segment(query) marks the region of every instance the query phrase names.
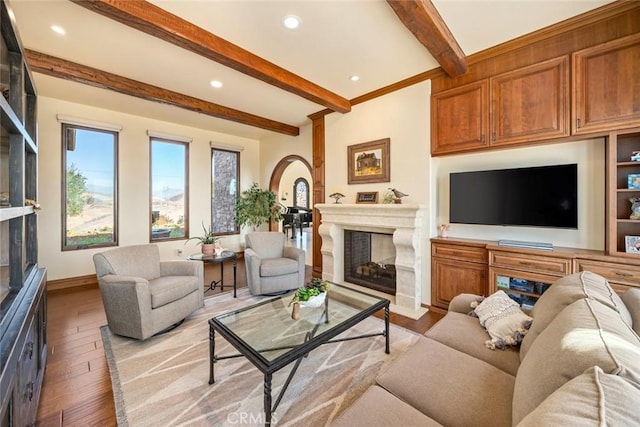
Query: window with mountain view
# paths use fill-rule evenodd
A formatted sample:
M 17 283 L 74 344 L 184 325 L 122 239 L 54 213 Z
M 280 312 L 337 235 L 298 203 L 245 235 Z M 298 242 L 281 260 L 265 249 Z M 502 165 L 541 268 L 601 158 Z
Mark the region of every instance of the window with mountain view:
M 62 194 L 63 224 L 62 250 L 86 249 L 95 247 L 116 246 L 118 241 L 117 226 L 117 157 L 118 132 L 116 132 L 73 125 L 63 124 L 62 130 L 63 138 L 63 190 Z
M 239 228 L 236 224 L 235 219 L 235 207 L 239 191 L 240 175 L 240 153 L 235 151 L 226 150 L 217 148 L 212 148 L 212 194 L 211 198 L 212 220 L 212 229 L 216 235 L 234 234 L 239 232 Z
M 150 189 L 151 193 L 151 210 L 150 214 L 151 222 L 151 241 L 174 239 L 184 239 L 188 233 L 187 227 L 188 221 L 188 187 L 187 183 L 188 169 L 188 147 L 187 143 L 151 137 L 150 141 L 151 181 Z

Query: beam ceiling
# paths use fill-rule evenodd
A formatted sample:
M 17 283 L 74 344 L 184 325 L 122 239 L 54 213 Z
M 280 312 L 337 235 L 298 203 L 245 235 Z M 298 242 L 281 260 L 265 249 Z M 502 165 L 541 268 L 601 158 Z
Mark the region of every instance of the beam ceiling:
M 294 126 L 272 120 L 220 105 L 138 81 L 55 57 L 35 51 L 26 49 L 25 53 L 30 67 L 32 71 L 51 76 L 114 91 L 146 100 L 170 105 L 218 118 L 256 127 L 291 136 L 299 136 L 299 128 Z
M 71 0 L 76 4 L 138 30 L 163 40 L 275 86 L 340 113 L 350 112 L 351 106 L 348 100 L 258 56 L 146 1 L 138 0 Z
M 386 0 L 401 21 L 427 49 L 449 76 L 456 77 L 465 74 L 468 69 L 466 58 L 464 53 L 435 7 L 430 0 Z

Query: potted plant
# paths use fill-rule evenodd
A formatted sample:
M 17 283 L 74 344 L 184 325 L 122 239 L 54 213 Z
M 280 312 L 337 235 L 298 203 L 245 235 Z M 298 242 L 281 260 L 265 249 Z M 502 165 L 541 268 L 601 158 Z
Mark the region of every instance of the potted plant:
M 202 250 L 203 255 L 215 255 L 215 243 L 221 239 L 215 235 L 210 226 L 207 230 L 203 222 L 202 226 L 204 232 L 202 236 L 197 236 L 189 238 L 184 244 L 191 240 L 198 240 L 202 246 L 201 250 Z
M 293 305 L 292 316 L 293 320 L 298 320 L 300 315 L 299 312 L 300 306 L 317 307 L 321 306 L 324 302 L 326 298 L 326 292 L 329 290 L 330 286 L 329 282 L 318 278 L 313 278 L 311 282 L 302 287 L 298 288 L 295 292 L 292 299 L 288 305 Z
M 236 222 L 240 227 L 249 226 L 256 230 L 263 223 L 271 221 L 278 222 L 282 220 L 282 209 L 280 204 L 276 200 L 276 195 L 272 191 L 260 189 L 257 183 L 253 183 L 251 187 L 247 190 L 243 191 L 237 202 L 235 210 L 236 214 Z

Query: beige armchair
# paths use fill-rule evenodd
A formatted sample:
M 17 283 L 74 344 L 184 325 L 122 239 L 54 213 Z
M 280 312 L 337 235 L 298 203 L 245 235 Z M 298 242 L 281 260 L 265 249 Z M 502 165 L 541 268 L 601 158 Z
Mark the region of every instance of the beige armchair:
M 305 278 L 305 251 L 294 247 L 285 246 L 285 234 L 278 232 L 249 232 L 245 237 L 246 248 L 244 254 L 248 288 L 253 295 L 263 294 L 275 294 L 303 286 Z
M 143 340 L 180 322 L 193 312 L 203 306 L 204 293 L 203 288 L 203 263 L 186 261 L 169 261 L 161 262 L 157 245 L 150 244 L 122 247 L 95 254 L 93 258 L 109 328 L 116 334 Z

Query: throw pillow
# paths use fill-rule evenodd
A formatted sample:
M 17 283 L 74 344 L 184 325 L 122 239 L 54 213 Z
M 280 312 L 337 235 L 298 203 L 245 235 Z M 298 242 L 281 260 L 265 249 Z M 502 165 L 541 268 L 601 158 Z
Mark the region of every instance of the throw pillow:
M 503 291 L 500 290 L 481 301 L 474 309 L 474 313 L 477 315 L 481 325 L 487 330 L 492 339 L 485 342 L 486 346 L 491 349 L 504 349 L 508 346 L 515 346 L 519 345 L 526 334 L 531 324 L 532 318 L 527 315 L 521 310 L 519 305 L 514 301 Z M 476 304 L 472 303 L 472 307 Z

